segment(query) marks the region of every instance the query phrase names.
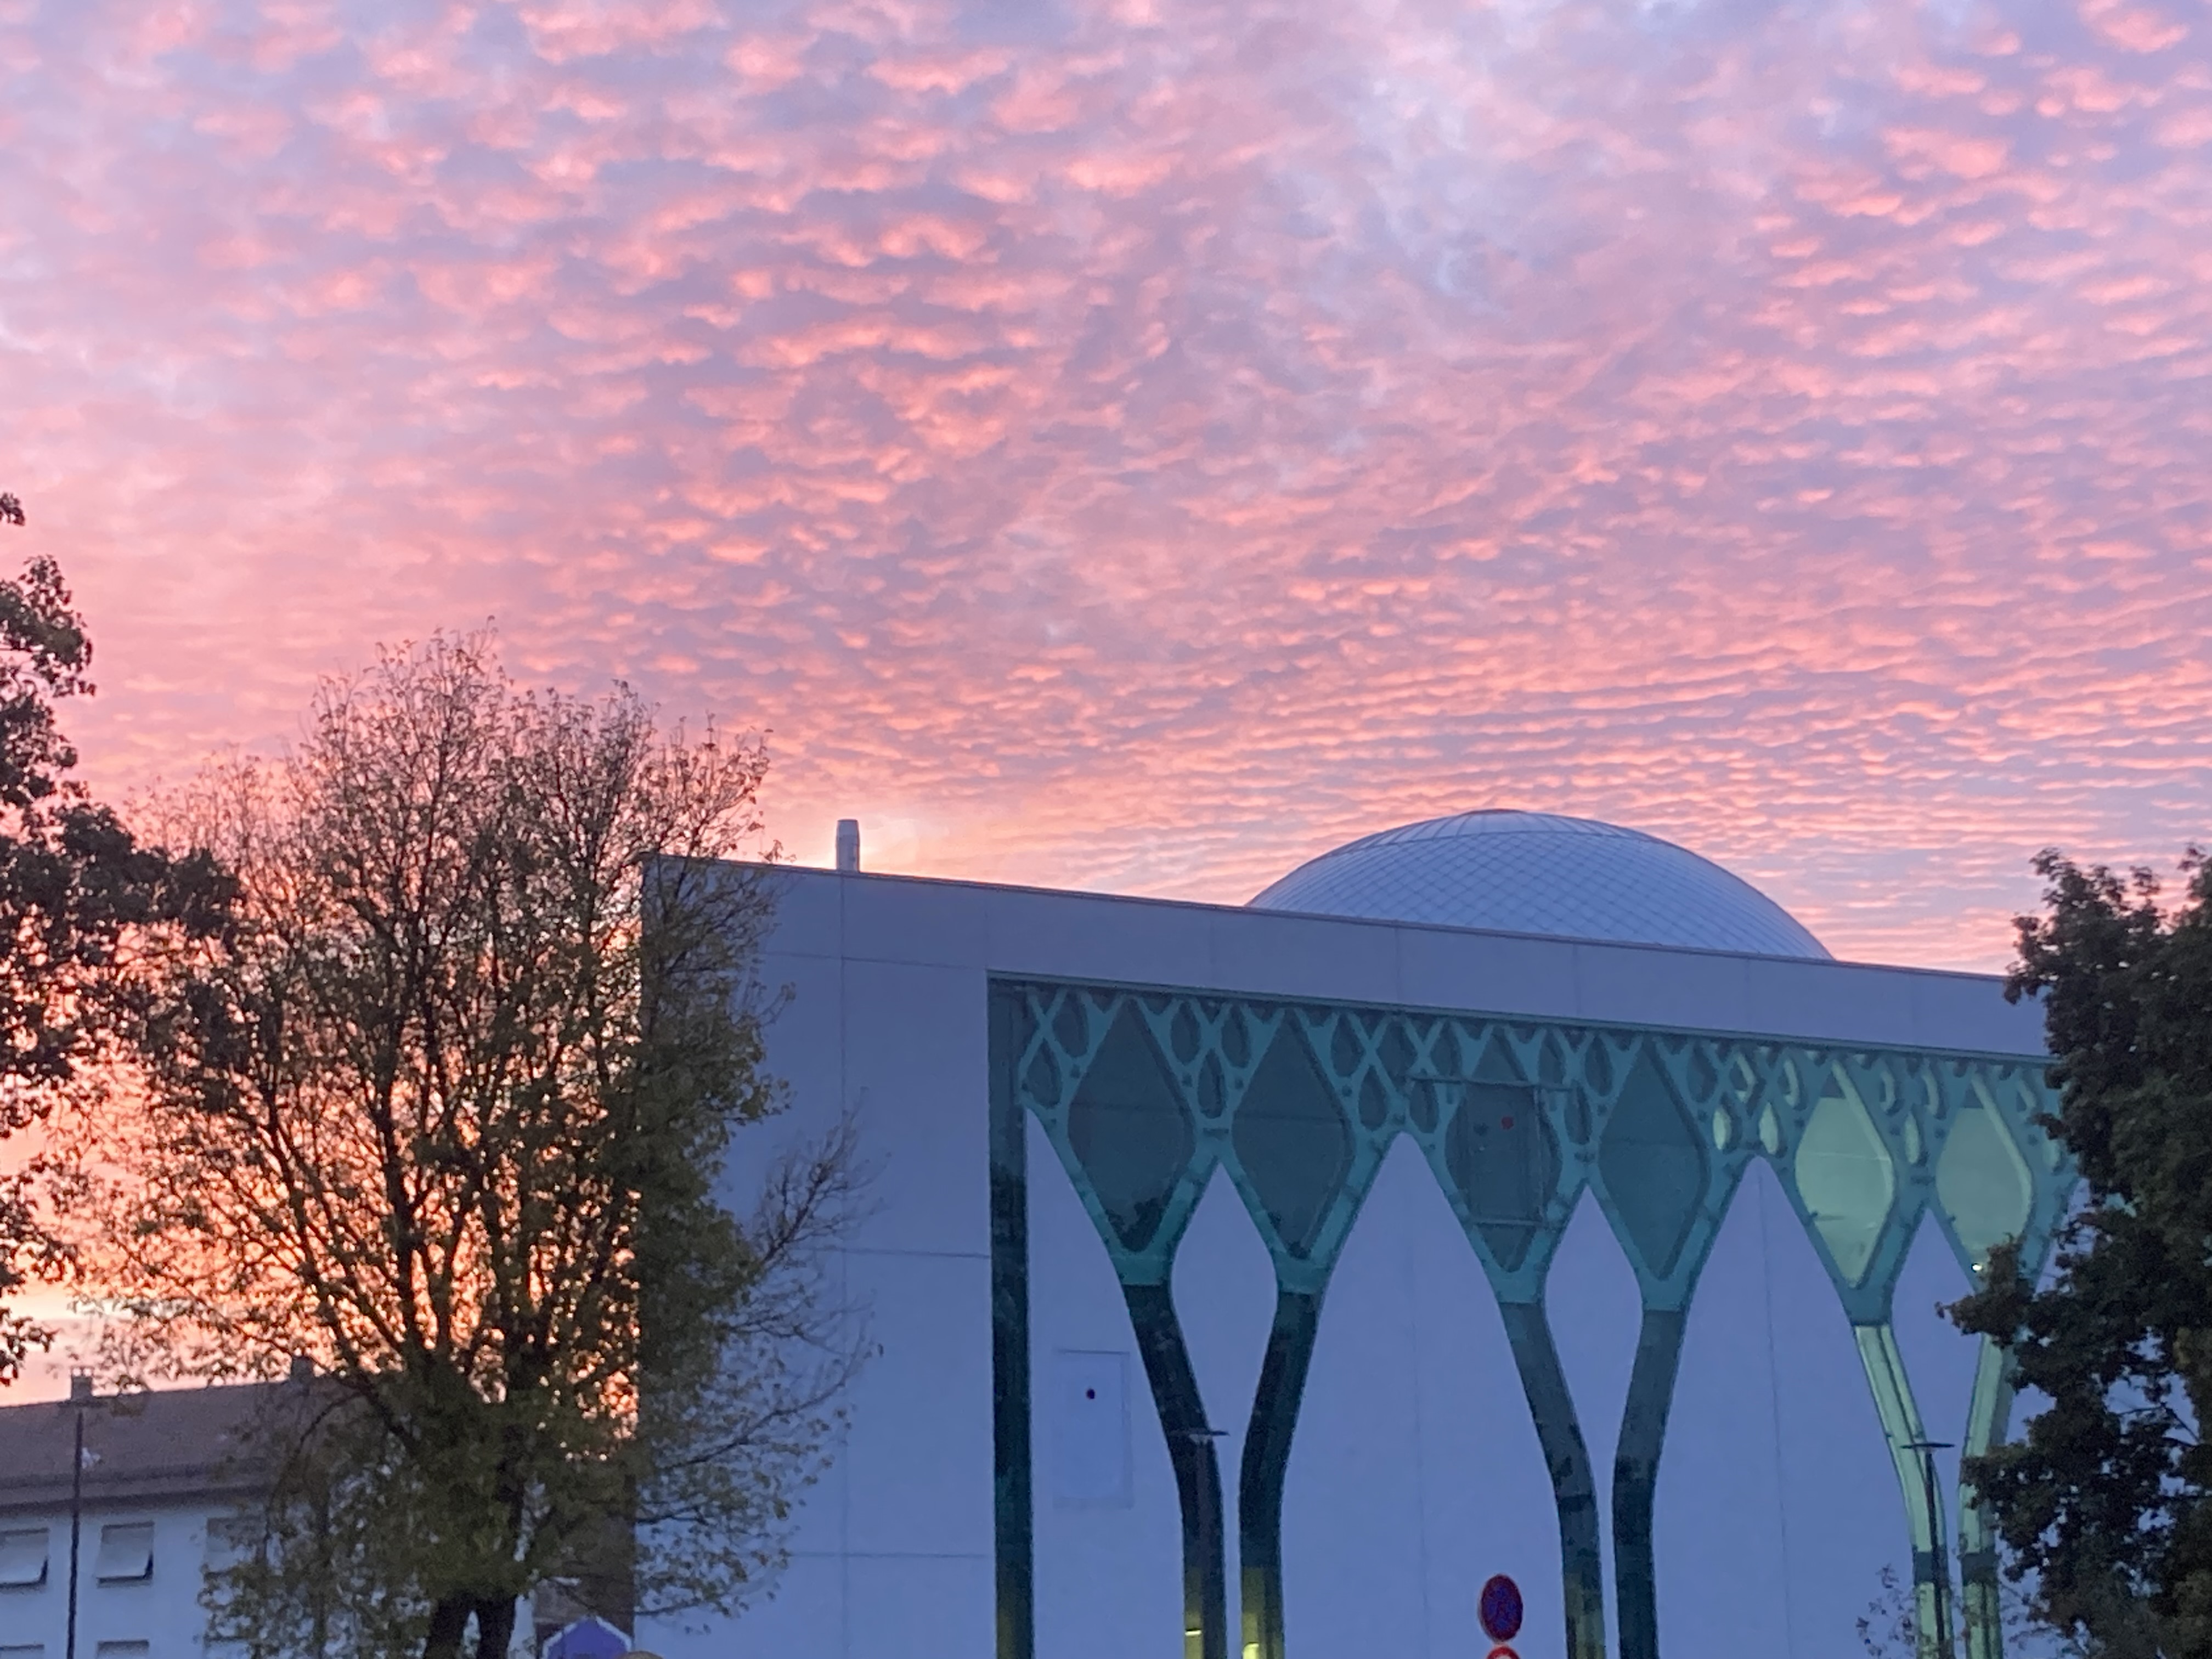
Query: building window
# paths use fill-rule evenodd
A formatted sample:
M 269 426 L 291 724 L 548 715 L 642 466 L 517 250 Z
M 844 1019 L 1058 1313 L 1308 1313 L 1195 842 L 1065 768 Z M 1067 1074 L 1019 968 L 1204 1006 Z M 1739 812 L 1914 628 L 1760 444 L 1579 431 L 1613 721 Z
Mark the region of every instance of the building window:
M 263 1540 L 263 1523 L 257 1516 L 219 1516 L 209 1518 L 205 1529 L 205 1565 L 210 1571 L 223 1571 L 257 1554 Z
M 95 1659 L 149 1659 L 151 1650 L 149 1641 L 145 1639 L 101 1640 L 95 1649 Z
M 0 1530 L 0 1589 L 34 1589 L 43 1585 L 47 1578 L 49 1528 L 42 1528 Z M 0 1656 L 12 1655 L 16 1650 L 0 1648 Z
M 94 1567 L 94 1577 L 102 1584 L 140 1581 L 151 1578 L 155 1527 L 151 1522 L 103 1524 Z

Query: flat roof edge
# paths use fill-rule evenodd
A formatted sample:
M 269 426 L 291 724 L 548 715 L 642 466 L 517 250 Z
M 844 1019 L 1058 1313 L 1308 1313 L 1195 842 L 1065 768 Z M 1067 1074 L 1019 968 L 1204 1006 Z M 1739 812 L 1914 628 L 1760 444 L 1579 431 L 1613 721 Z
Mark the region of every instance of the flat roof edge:
M 1548 944 L 1712 958 L 1771 965 L 1911 975 L 1996 987 L 2004 984 L 2004 975 L 1911 964 L 1859 961 L 1847 958 L 1791 957 L 1747 951 L 1489 928 L 1294 910 L 1256 909 L 1246 905 L 1009 883 L 875 871 L 842 872 L 817 866 L 732 860 L 775 875 L 795 875 L 829 880 L 892 883 L 1139 906 L 1251 917 L 1273 917 L 1328 922 L 1332 924 L 1468 937 L 1540 941 Z

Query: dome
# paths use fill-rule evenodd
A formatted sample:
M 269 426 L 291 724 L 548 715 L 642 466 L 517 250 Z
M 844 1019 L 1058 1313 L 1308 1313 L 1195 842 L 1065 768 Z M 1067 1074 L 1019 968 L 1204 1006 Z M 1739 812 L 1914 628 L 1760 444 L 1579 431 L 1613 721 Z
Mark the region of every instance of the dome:
M 1647 834 L 1590 820 L 1534 812 L 1490 810 L 1437 818 L 1370 835 L 1322 854 L 1294 869 L 1249 902 L 1254 908 L 1790 957 L 1828 958 L 1828 951 L 1787 912 L 1740 878 L 1684 848 Z

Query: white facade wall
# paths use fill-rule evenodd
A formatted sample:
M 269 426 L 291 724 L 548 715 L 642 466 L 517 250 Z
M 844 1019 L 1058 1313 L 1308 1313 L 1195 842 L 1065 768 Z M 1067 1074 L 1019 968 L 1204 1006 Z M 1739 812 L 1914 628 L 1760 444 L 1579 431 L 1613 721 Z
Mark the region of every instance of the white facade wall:
M 80 1659 L 202 1659 L 206 1615 L 199 1602 L 208 1558 L 208 1522 L 228 1510 L 195 1504 L 87 1504 L 82 1518 L 76 1652 Z M 29 1511 L 0 1512 L 0 1534 L 43 1531 L 46 1535 L 46 1565 L 43 1581 L 33 1586 L 0 1586 L 0 1659 L 64 1659 L 67 1628 L 70 1526 L 66 1506 Z M 152 1528 L 150 1570 L 144 1577 L 103 1582 L 99 1568 L 104 1537 L 118 1528 Z M 61 1434 L 69 1432 L 67 1418 L 57 1413 Z
M 1856 1042 L 2039 1055 L 2040 1018 L 1980 976 L 1569 941 L 886 877 L 789 872 L 764 979 L 790 993 L 770 1036 L 769 1066 L 791 1085 L 791 1115 L 743 1146 L 733 1199 L 777 1142 L 854 1114 L 878 1180 L 842 1265 L 884 1350 L 856 1393 L 850 1436 L 801 1516 L 795 1558 L 775 1596 L 732 1623 L 646 1629 L 640 1642 L 672 1659 L 759 1655 L 762 1659 L 984 1659 L 994 1650 L 986 984 L 997 973 Z M 1382 1170 L 1332 1282 L 1290 1468 L 1285 1518 L 1289 1648 L 1300 1659 L 1480 1654 L 1473 1596 L 1489 1572 L 1512 1571 L 1531 1605 L 1522 1659 L 1559 1654 L 1559 1561 L 1551 1493 L 1488 1285 L 1427 1169 L 1401 1142 Z M 1662 1634 L 1668 1651 L 1734 1659 L 1832 1659 L 1860 1651 L 1853 1625 L 1886 1565 L 1910 1572 L 1902 1510 L 1846 1321 L 1798 1223 L 1762 1165 L 1740 1193 L 1696 1299 L 1657 1499 Z M 1036 1634 L 1039 1659 L 1172 1659 L 1182 1652 L 1179 1522 L 1165 1449 L 1112 1270 L 1048 1144 L 1032 1124 L 1029 1156 Z M 1182 1246 L 1174 1289 L 1233 1500 L 1237 1455 L 1274 1299 L 1265 1248 L 1218 1175 Z M 1550 1275 L 1552 1318 L 1604 1492 L 1637 1328 L 1633 1277 L 1588 1198 Z M 1938 1437 L 1963 1417 L 1973 1353 L 1934 1310 L 1963 1288 L 1939 1240 L 1923 1233 L 1897 1301 L 1899 1336 Z

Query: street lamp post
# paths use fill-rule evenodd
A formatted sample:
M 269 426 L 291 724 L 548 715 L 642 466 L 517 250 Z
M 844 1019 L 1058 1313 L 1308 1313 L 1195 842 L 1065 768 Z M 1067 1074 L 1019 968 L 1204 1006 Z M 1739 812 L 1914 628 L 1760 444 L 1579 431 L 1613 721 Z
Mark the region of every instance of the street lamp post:
M 1956 1650 L 1949 1604 L 1949 1569 L 1943 1540 L 1942 1515 L 1934 1452 L 1949 1448 L 1950 1443 L 1923 1439 L 1905 1443 L 1906 1449 L 1919 1453 L 1933 1560 L 1933 1595 L 1936 1629 L 1934 1647 L 1924 1642 L 1921 1645 L 1923 1652 L 1933 1651 L 1948 1656 Z
M 1226 1628 L 1210 1628 L 1204 1574 L 1212 1565 L 1225 1565 L 1225 1541 L 1223 1536 L 1222 1518 L 1216 1511 L 1218 1465 L 1214 1460 L 1214 1443 L 1225 1437 L 1225 1431 L 1202 1424 L 1181 1431 L 1190 1448 L 1198 1498 L 1196 1528 L 1200 1540 L 1200 1582 L 1196 1613 L 1198 1630 L 1187 1632 L 1186 1650 L 1188 1659 L 1225 1659 L 1227 1643 Z M 1225 1619 L 1226 1583 L 1224 1576 L 1223 1615 Z M 1194 1644 L 1188 1639 L 1193 1634 L 1198 1638 Z
M 94 1402 L 92 1377 L 88 1373 L 76 1372 L 71 1375 L 69 1402 L 74 1417 L 70 1562 L 64 1659 L 76 1659 L 83 1474 L 85 1464 L 85 1413 Z

